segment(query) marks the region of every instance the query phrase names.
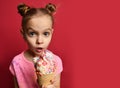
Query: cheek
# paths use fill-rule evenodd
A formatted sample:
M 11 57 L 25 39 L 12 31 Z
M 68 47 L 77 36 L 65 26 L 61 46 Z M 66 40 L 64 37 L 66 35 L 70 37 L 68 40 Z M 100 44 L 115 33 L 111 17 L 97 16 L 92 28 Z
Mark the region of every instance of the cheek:
M 35 39 L 30 38 L 26 38 L 26 43 L 27 41 L 28 45 L 34 45 L 35 41 Z
M 48 46 L 51 41 L 51 38 L 47 39 L 46 38 L 46 43 Z

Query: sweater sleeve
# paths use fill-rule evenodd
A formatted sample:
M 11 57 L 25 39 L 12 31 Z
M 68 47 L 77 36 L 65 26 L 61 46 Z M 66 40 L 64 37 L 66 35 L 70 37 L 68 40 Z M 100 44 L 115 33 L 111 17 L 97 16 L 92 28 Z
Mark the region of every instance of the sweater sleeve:
M 15 72 L 14 69 L 12 61 L 9 67 L 9 69 L 12 75 L 15 76 Z
M 61 58 L 59 56 L 55 55 L 55 58 L 57 69 L 56 73 L 58 74 L 62 72 L 63 70 L 63 66 Z

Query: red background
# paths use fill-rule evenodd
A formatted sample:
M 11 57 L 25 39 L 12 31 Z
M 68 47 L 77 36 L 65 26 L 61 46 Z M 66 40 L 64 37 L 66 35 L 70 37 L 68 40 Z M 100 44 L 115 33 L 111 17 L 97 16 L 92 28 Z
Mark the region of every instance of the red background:
M 0 45 L 0 87 L 3 88 L 13 88 L 13 83 L 12 76 L 9 71 L 9 65 L 13 57 L 23 51 L 26 46 L 26 45 L 19 31 L 20 27 L 21 19 L 20 15 L 17 13 L 17 9 L 16 8 L 19 3 L 24 2 L 29 5 L 40 7 L 41 5 L 45 5 L 45 3 L 50 2 L 51 2 L 55 3 L 58 7 L 57 13 L 55 16 L 55 29 L 53 38 L 49 48 L 51 50 L 57 54 L 61 57 L 63 62 L 64 70 L 62 73 L 61 88 L 120 88 L 120 2 L 116 0 L 11 0 L 13 1 L 7 0 L 2 0 L 0 3 L 0 36 L 1 40 Z

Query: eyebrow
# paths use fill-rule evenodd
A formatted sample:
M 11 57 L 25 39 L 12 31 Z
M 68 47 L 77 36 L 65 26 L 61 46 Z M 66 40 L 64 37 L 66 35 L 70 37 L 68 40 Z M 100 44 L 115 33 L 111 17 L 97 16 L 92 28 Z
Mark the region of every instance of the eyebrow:
M 28 30 L 26 31 L 30 30 L 34 30 L 34 29 L 30 27 L 26 29 Z
M 37 31 L 30 27 L 28 29 L 27 27 L 27 32 L 30 30 L 37 32 Z M 43 30 L 45 31 L 49 30 L 52 31 L 52 28 L 47 28 Z
M 52 28 L 46 28 L 45 31 L 49 30 L 52 31 Z

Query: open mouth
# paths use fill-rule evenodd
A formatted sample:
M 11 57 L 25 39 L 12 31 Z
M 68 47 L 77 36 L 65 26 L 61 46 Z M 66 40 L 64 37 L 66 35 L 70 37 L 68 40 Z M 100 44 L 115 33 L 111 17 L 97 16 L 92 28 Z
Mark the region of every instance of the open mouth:
M 35 49 L 37 50 L 36 51 L 39 53 L 43 51 L 43 48 L 39 47 Z

